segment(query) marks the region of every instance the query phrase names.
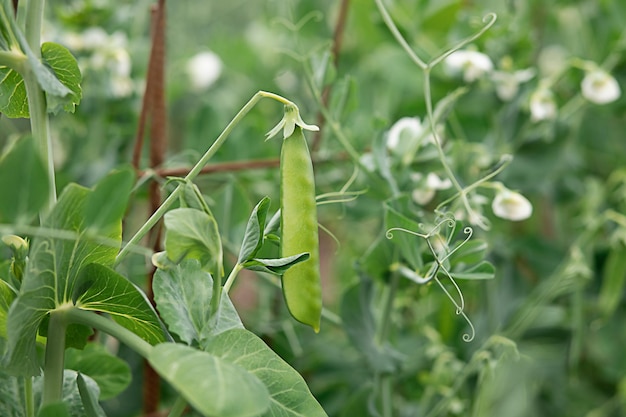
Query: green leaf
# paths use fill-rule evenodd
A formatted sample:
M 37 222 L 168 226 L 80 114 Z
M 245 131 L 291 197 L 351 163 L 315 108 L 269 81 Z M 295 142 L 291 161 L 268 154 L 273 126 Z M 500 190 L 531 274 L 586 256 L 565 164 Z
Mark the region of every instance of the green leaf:
M 25 137 L 15 142 L 9 150 L 0 160 L 0 210 L 0 223 L 8 223 L 29 224 L 47 202 L 49 187 L 46 170 L 35 147 L 32 137 Z
M 375 341 L 376 333 L 376 325 L 372 309 L 373 287 L 373 283 L 369 280 L 362 280 L 361 282 L 354 285 L 345 292 L 342 298 L 340 314 L 342 319 L 342 324 L 353 346 L 362 353 L 371 367 L 380 372 L 390 373 L 396 371 L 396 365 L 389 350 L 381 348 Z
M 252 259 L 242 264 L 246 269 L 270 273 L 272 274 L 281 275 L 292 266 L 301 262 L 305 261 L 310 258 L 310 253 L 302 253 L 282 258 L 270 259 Z
M 144 294 L 132 283 L 109 267 L 93 262 L 82 269 L 75 286 L 74 302 L 77 307 L 81 309 L 108 313 L 114 321 L 132 331 L 146 341 L 154 345 L 165 340 L 163 331 L 157 315 Z
M 269 197 L 264 197 L 254 208 L 248 221 L 237 263 L 241 264 L 254 257 L 261 247 L 263 242 L 264 231 L 266 219 L 270 203 Z
M 488 279 L 493 279 L 495 276 L 495 267 L 490 262 L 486 261 L 482 261 L 470 268 L 460 271 L 450 271 L 450 275 L 455 279 L 481 280 Z
M 29 113 L 27 95 L 24 81 L 21 75 L 8 67 L 0 68 L 0 112 L 10 118 L 29 118 Z
M 135 180 L 135 174 L 131 167 L 119 170 L 115 170 L 101 180 L 97 184 L 87 198 L 85 205 L 85 220 L 88 227 L 98 230 L 107 228 L 119 221 L 124 215 L 127 205 Z
M 58 80 L 67 90 L 67 92 L 54 93 L 46 90 L 49 94 L 47 96 L 47 103 L 48 111 L 55 113 L 62 109 L 67 112 L 74 113 L 76 105 L 80 103 L 82 96 L 82 90 L 80 84 L 82 80 L 82 76 L 77 61 L 67 48 L 55 43 L 50 42 L 42 43 L 42 58 L 51 69 Z
M 82 374 L 78 372 L 76 381 L 79 392 L 85 412 L 85 417 L 106 417 L 103 410 L 99 405 L 97 401 L 97 394 L 91 390 Z
M 171 343 L 164 343 L 154 347 L 148 357 L 149 362 L 156 371 L 168 382 L 196 409 L 205 416 L 236 417 L 253 417 L 261 415 L 268 409 L 270 402 L 270 397 L 267 389 L 257 377 L 241 367 L 229 362 L 209 353 L 200 351 L 184 345 Z
M 46 411 L 46 416 L 57 417 L 61 416 L 78 417 L 83 417 L 87 416 L 83 403 L 77 382 L 78 378 L 78 373 L 72 370 L 65 370 L 63 374 L 62 401 L 51 405 L 51 409 Z M 99 394 L 99 388 L 95 381 L 83 374 L 84 389 L 85 387 L 93 398 L 98 398 Z M 41 394 L 43 386 L 43 377 L 34 378 L 33 389 L 35 393 L 35 403 L 41 403 Z M 60 414 L 54 414 L 56 410 L 61 413 L 60 409 L 55 408 L 58 404 L 63 404 L 66 408 L 66 413 Z M 105 416 L 104 412 L 99 405 L 95 402 L 96 412 L 96 416 Z M 42 413 L 40 409 L 38 416 Z
M 227 294 L 222 294 L 218 320 L 212 320 L 209 313 L 213 290 L 213 281 L 211 275 L 207 272 L 202 270 L 199 263 L 195 260 L 187 260 L 173 268 L 166 270 L 157 270 L 154 276 L 153 287 L 155 300 L 159 311 L 169 330 L 178 335 L 180 339 L 190 345 L 194 343 L 201 343 L 216 334 L 232 328 L 243 328 L 241 321 L 231 301 Z
M 100 389 L 100 399 L 105 400 L 115 397 L 128 387 L 131 381 L 131 373 L 129 365 L 123 360 L 109 353 L 107 349 L 102 345 L 98 343 L 90 343 L 82 350 L 70 348 L 65 351 L 65 367 L 83 374 L 87 375 L 95 381 Z
M 623 291 L 626 278 L 626 246 L 620 243 L 610 251 L 604 265 L 602 284 L 598 298 L 598 306 L 601 313 L 606 317 L 610 317 L 615 311 L 623 297 Z
M 212 275 L 221 277 L 223 273 L 223 257 L 221 241 L 216 219 L 203 211 L 190 208 L 179 208 L 170 211 L 163 216 L 166 229 L 165 238 L 165 247 L 168 257 L 175 262 L 179 262 L 186 258 L 199 260 L 204 269 L 208 270 Z
M 30 258 L 19 295 L 9 310 L 7 331 L 8 337 L 7 368 L 24 376 L 38 375 L 40 371 L 36 349 L 36 338 L 39 327 L 49 311 L 72 303 L 76 282 L 83 267 L 91 263 L 113 265 L 121 240 L 121 221 L 105 230 L 101 230 L 102 238 L 107 239 L 102 243 L 87 235 L 84 218 L 85 202 L 90 190 L 71 183 L 65 188 L 58 201 L 42 224 L 45 229 L 52 230 L 48 236 L 36 236 L 31 245 Z M 67 346 L 83 346 L 86 342 L 86 333 L 80 333 L 74 337 L 70 335 L 66 341 Z
M 269 391 L 271 398 L 269 409 L 258 417 L 326 417 L 327 415 L 309 390 L 304 380 L 300 375 L 265 344 L 262 340 L 252 333 L 243 329 L 233 329 L 216 336 L 206 347 L 207 351 L 219 357 L 243 368 L 260 379 L 265 385 Z

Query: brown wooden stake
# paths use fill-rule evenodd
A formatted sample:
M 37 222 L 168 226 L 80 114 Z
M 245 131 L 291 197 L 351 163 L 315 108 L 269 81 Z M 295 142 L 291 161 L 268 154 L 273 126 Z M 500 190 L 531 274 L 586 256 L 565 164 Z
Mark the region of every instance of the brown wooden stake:
M 152 16 L 151 35 L 152 44 L 146 80 L 146 89 L 144 94 L 132 159 L 132 163 L 136 170 L 140 171 L 141 156 L 147 121 L 150 120 L 150 134 L 149 167 L 155 169 L 159 168 L 163 163 L 167 145 L 167 134 L 165 94 L 165 0 L 159 0 L 157 5 L 153 7 L 151 12 Z M 158 375 L 146 361 L 144 367 L 143 402 L 143 415 L 153 415 L 157 412 L 160 401 L 160 379 Z M 158 181 L 151 181 L 148 186 L 150 209 L 150 214 L 154 213 L 161 204 L 161 198 L 160 185 Z M 161 228 L 160 223 L 150 231 L 148 238 L 155 252 L 162 250 L 161 239 Z M 152 286 L 154 267 L 147 276 L 146 292 L 150 301 L 154 306 L 154 297 Z

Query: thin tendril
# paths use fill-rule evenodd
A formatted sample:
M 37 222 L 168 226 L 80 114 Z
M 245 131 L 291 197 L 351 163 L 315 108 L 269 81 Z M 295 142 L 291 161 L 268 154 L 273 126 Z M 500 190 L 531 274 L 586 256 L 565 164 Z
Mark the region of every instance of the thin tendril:
M 467 235 L 467 237 L 457 246 L 451 251 L 440 261 L 443 262 L 446 260 L 460 248 L 470 240 L 473 234 L 473 229 L 469 226 L 464 228 L 463 233 Z
M 470 342 L 474 339 L 475 335 L 475 329 L 471 321 L 454 299 L 448 291 L 443 285 L 437 277 L 435 280 L 439 285 L 440 287 L 448 297 L 453 304 L 455 305 L 456 309 L 455 313 L 463 317 L 470 327 L 471 332 L 463 334 L 462 339 L 466 342 Z

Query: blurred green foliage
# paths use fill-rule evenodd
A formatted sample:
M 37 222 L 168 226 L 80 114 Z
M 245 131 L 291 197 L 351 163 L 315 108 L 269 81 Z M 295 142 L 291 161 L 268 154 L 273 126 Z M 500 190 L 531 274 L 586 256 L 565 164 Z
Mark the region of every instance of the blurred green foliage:
M 358 154 L 387 155 L 389 178 L 380 167 L 369 175 L 360 175 L 351 189 L 368 190 L 354 201 L 320 207 L 320 222 L 337 237 L 338 244 L 322 232 L 325 306 L 340 316 L 344 327 L 325 320 L 320 335 L 290 321 L 274 287 L 258 280 L 252 305 L 241 304 L 244 323 L 300 372 L 330 416 L 616 416 L 626 414 L 625 303 L 624 299 L 626 228 L 626 102 L 623 97 L 607 105 L 592 104 L 580 95 L 584 71 L 569 64 L 573 58 L 595 62 L 626 87 L 626 3 L 620 0 L 530 1 L 395 0 L 386 2 L 393 19 L 414 50 L 427 61 L 480 28 L 486 12 L 498 14 L 496 24 L 470 46 L 490 57 L 497 71 L 534 70 L 534 74 L 509 101 L 499 98 L 495 78 L 489 74 L 466 86 L 444 121 L 443 135 L 447 160 L 464 187 L 478 180 L 507 153 L 515 158 L 496 179 L 525 195 L 533 203 L 533 217 L 517 224 L 491 215 L 492 189 L 479 194 L 489 202 L 479 209 L 492 223 L 489 231 L 474 227 L 474 238 L 488 242 L 488 260 L 496 266 L 495 280 L 459 282 L 477 337 L 471 342 L 462 341 L 467 326 L 438 286 L 399 279 L 390 266 L 403 257 L 386 238 L 385 201 L 409 201 L 403 212 L 415 224 L 434 224 L 433 209 L 454 191 L 441 190 L 433 201 L 420 206 L 409 198 L 415 187 L 411 174 L 445 176 L 433 147 L 422 146 L 407 166 L 385 148 L 386 131 L 401 117 L 419 117 L 425 125 L 426 110 L 422 74 L 388 32 L 373 1 L 351 1 L 337 63 L 329 59 L 341 1 L 319 0 L 205 2 L 189 0 L 168 3 L 167 50 L 168 154 L 164 167 L 189 167 L 214 140 L 239 109 L 258 89 L 276 92 L 299 104 L 305 122 L 316 123 L 319 107 L 314 94 L 330 87 L 329 112 L 334 121 L 324 121 L 319 148 L 315 151 L 318 194 L 339 190 L 355 169 L 331 124 L 335 121 Z M 75 114 L 59 114 L 52 119 L 54 150 L 60 187 L 72 180 L 89 186 L 131 157 L 149 54 L 150 1 L 75 1 L 51 4 L 45 37 L 68 47 L 77 58 L 84 76 L 82 101 Z M 207 197 L 233 262 L 251 209 L 265 194 L 278 201 L 278 172 L 273 168 L 217 172 L 196 181 Z M 281 107 L 265 101 L 251 112 L 216 156 L 214 163 L 278 158 L 279 141 L 264 141 L 264 134 L 281 118 Z M 186 66 L 193 55 L 210 50 L 222 61 L 218 79 L 204 89 L 194 88 Z M 547 78 L 559 113 L 551 120 L 532 121 L 530 109 L 531 96 Z M 434 103 L 466 83 L 437 65 L 430 76 Z M 0 118 L 0 140 L 5 145 L 28 129 L 27 123 Z M 104 405 L 111 416 L 136 415 L 137 409 L 118 398 Z M 146 217 L 142 187 L 126 222 L 132 228 Z M 420 263 L 433 261 L 424 243 L 406 238 L 405 248 L 414 243 Z M 143 281 L 143 258 L 125 266 L 133 280 Z M 95 46 L 85 44 L 91 29 L 102 28 Z M 132 366 L 135 378 L 127 393 L 136 391 L 140 371 Z

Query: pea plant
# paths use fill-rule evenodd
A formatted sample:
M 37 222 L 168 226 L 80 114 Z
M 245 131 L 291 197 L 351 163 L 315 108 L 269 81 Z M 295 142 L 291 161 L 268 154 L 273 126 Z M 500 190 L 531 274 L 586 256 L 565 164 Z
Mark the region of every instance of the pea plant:
M 133 416 L 139 414 L 138 385 L 143 392 L 144 416 L 427 416 L 568 415 L 579 412 L 584 398 L 589 415 L 620 415 L 625 381 L 619 372 L 590 373 L 612 357 L 617 370 L 622 354 L 606 341 L 620 316 L 624 277 L 624 167 L 589 163 L 606 181 L 578 179 L 584 153 L 620 154 L 578 143 L 598 128 L 580 114 L 618 123 L 601 111 L 622 96 L 616 74 L 626 38 L 608 30 L 606 58 L 581 50 L 566 56 L 551 46 L 530 50 L 527 27 L 539 41 L 553 34 L 540 27 L 541 4 L 448 1 L 410 0 L 360 2 L 255 2 L 243 8 L 229 2 L 169 4 L 166 14 L 180 25 L 169 33 L 174 57 L 201 40 L 182 35 L 196 26 L 225 44 L 218 53 L 231 56 L 229 74 L 223 74 L 219 54 L 205 50 L 188 61 L 185 68 L 167 60 L 175 86 L 165 89 L 165 0 L 159 0 L 152 11 L 150 44 L 91 25 L 112 16 L 133 26 L 145 4 L 112 6 L 88 1 L 49 7 L 69 32 L 46 26 L 45 1 L 0 1 L 0 139 L 7 143 L 0 157 L 0 248 L 5 256 L 0 265 L 0 415 L 16 417 L 53 416 Z M 102 141 L 118 147 L 137 128 L 131 166 L 101 149 Z M 237 299 L 237 290 L 250 283 L 257 304 L 250 314 Z M 571 8 L 554 4 L 559 19 L 584 26 Z M 139 61 L 150 48 L 144 87 L 132 65 Z M 165 153 L 164 134 L 186 138 L 173 144 L 172 156 Z M 80 171 L 81 148 L 99 156 Z M 188 75 L 194 94 L 181 93 L 180 75 Z M 147 219 L 138 213 L 145 203 L 151 207 Z M 138 122 L 131 116 L 142 101 Z M 250 167 L 267 169 L 247 176 Z M 206 28 L 207 17 L 218 29 Z M 165 112 L 166 98 L 174 110 Z M 73 163 L 58 163 L 64 155 Z

